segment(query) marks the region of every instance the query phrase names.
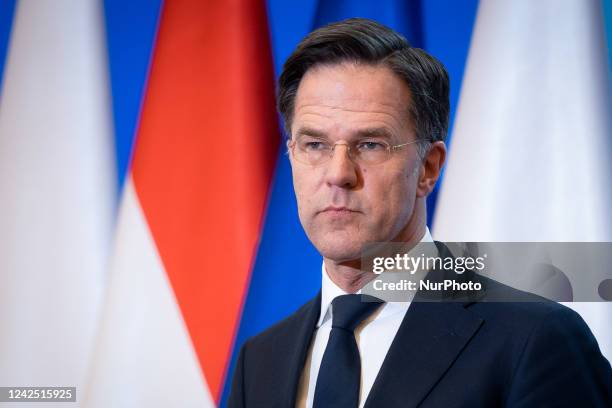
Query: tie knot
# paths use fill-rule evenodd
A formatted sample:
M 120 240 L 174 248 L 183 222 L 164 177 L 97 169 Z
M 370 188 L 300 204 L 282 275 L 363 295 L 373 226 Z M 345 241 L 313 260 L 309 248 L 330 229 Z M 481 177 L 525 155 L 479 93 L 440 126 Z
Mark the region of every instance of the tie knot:
M 336 297 L 332 302 L 332 309 L 333 317 L 332 326 L 335 328 L 341 328 L 347 330 L 352 331 L 378 307 L 383 302 L 375 297 L 367 295 L 361 295 L 351 294 Z

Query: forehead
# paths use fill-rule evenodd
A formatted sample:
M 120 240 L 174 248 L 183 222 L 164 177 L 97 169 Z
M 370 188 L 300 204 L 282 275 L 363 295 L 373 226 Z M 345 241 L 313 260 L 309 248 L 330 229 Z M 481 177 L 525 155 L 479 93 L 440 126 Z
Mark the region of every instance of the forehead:
M 385 66 L 377 66 L 349 63 L 318 66 L 308 70 L 301 81 L 296 95 L 293 128 L 302 126 L 331 127 L 348 131 L 361 126 L 380 126 L 388 128 L 391 133 L 400 133 L 409 126 L 410 119 L 408 112 L 411 101 L 409 87 L 395 73 Z

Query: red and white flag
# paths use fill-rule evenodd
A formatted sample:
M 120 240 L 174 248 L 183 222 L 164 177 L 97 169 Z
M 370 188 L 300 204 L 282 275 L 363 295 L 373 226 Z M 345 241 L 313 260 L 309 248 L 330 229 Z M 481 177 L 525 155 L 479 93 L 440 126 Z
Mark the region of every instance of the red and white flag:
M 164 3 L 131 169 L 122 199 L 117 236 L 102 324 L 85 403 L 86 407 L 203 407 L 216 405 L 219 401 L 255 253 L 280 139 L 274 105 L 272 65 L 264 2 L 253 0 L 224 2 L 180 1 L 169 0 Z

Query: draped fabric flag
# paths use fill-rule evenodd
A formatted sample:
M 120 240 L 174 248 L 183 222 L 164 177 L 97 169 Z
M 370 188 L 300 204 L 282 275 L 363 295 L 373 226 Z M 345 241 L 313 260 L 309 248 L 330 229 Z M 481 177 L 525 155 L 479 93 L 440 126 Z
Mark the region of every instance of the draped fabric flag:
M 479 9 L 461 95 L 446 174 L 441 190 L 435 219 L 434 232 L 436 239 L 450 241 L 612 241 L 612 172 L 610 168 L 612 149 L 609 117 L 611 110 L 601 5 L 599 1 L 550 0 L 537 2 L 522 0 L 509 2 L 482 2 Z M 582 314 L 598 339 L 603 352 L 610 359 L 612 355 L 612 309 L 609 303 L 575 303 L 570 305 Z
M 264 3 L 254 0 L 226 2 L 179 1 L 167 0 L 163 6 L 131 171 L 127 179 L 122 202 L 108 293 L 90 385 L 86 398 L 86 407 L 207 407 L 218 402 L 256 250 L 279 140 L 276 116 L 274 110 L 273 75 Z
M 231 365 L 244 341 L 291 313 L 319 290 L 321 257 L 307 239 L 299 223 L 287 156 L 278 148 L 281 140 L 274 111 L 271 51 L 266 12 L 268 7 L 277 74 L 298 41 L 316 26 L 350 17 L 371 17 L 399 31 L 411 41 L 441 59 L 451 74 L 451 107 L 462 89 L 458 114 L 451 141 L 449 169 L 441 186 L 432 235 L 438 240 L 492 240 L 610 241 L 612 237 L 610 102 L 600 2 L 562 0 L 482 2 L 463 87 L 461 81 L 478 0 L 377 0 L 305 0 L 299 4 L 282 0 L 232 0 L 224 2 L 193 0 L 18 0 L 0 1 L 0 358 L 0 386 L 77 386 L 77 407 L 200 407 L 224 405 L 231 385 Z M 605 304 L 571 304 L 584 315 L 609 359 L 612 355 L 612 310 Z M 116 168 L 113 163 L 111 118 L 115 122 Z M 117 181 L 124 186 L 117 218 Z M 109 61 L 112 87 L 106 76 Z M 602 1 L 612 16 L 610 1 Z M 437 201 L 428 200 L 430 213 Z
M 74 0 L 20 1 L 16 5 L 5 68 L 0 105 L 0 302 L 0 386 L 76 386 L 79 401 L 89 366 L 106 277 L 107 258 L 110 245 L 115 199 L 114 166 L 112 159 L 112 133 L 102 14 L 97 2 Z

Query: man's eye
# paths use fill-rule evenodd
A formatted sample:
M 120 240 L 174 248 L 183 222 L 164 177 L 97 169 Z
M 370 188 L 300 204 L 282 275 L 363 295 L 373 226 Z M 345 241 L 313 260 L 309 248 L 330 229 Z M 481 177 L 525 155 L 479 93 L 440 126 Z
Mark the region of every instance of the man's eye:
M 370 141 L 366 141 L 364 142 L 360 142 L 357 146 L 357 148 L 361 151 L 374 151 L 385 150 L 386 146 L 384 144 L 377 142 Z
M 312 141 L 304 143 L 304 149 L 308 151 L 326 150 L 326 144 L 322 142 L 318 141 Z

